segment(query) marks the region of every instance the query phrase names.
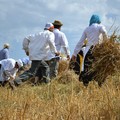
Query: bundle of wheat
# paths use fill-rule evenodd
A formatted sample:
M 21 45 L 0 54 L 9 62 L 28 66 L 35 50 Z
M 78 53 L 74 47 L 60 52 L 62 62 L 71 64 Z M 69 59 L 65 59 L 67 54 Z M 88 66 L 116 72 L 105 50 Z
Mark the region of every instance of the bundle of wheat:
M 95 73 L 94 80 L 98 81 L 98 84 L 100 84 L 104 82 L 106 78 L 110 75 L 113 75 L 115 72 L 120 71 L 120 43 L 118 42 L 116 42 L 117 36 L 115 36 L 114 34 L 107 40 L 103 40 L 104 42 L 100 44 L 96 45 L 93 51 L 93 55 L 95 59 L 94 63 L 93 63 L 92 67 L 89 72 L 93 72 L 94 71 Z
M 69 65 L 69 61 L 65 60 L 61 60 L 59 61 L 59 65 L 58 72 L 59 74 L 66 71 L 67 69 L 68 71 Z
M 66 70 L 68 71 L 62 72 L 60 73 L 56 79 L 57 79 L 58 83 L 65 84 L 67 84 L 73 81 L 76 81 L 74 82 L 78 81 L 78 76 L 73 72 L 75 71 L 70 70 Z

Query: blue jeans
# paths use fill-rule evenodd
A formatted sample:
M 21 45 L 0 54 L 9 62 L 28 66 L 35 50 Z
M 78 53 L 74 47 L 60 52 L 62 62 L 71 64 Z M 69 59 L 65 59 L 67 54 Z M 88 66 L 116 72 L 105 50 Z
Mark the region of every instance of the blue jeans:
M 17 77 L 14 81 L 15 84 L 20 85 L 21 83 L 26 81 L 35 76 L 37 75 L 35 74 L 39 74 L 38 73 L 39 68 L 41 71 L 41 75 L 43 79 L 44 82 L 47 83 L 50 81 L 49 74 L 49 68 L 48 64 L 44 61 L 40 60 L 32 60 L 31 68 L 23 73 Z

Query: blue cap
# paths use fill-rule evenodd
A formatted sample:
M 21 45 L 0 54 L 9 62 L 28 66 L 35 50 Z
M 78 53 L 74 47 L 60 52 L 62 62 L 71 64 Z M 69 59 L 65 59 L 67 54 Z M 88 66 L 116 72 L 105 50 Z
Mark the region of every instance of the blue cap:
M 100 24 L 101 22 L 101 21 L 98 15 L 92 15 L 91 20 L 90 18 L 89 26 L 93 24 L 93 23 L 97 23 Z

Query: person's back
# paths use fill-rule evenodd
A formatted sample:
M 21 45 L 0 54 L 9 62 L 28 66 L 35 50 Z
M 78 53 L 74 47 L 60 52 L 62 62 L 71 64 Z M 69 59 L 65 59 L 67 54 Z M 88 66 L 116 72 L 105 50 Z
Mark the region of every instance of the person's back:
M 106 30 L 104 26 L 101 24 L 93 23 L 95 24 L 93 24 L 85 29 L 85 31 L 84 31 L 86 36 L 88 40 L 87 46 L 88 45 L 94 45 L 98 43 L 99 41 L 99 37 L 102 32 L 102 35 L 106 34 Z
M 9 59 L 5 59 L 0 61 L 0 64 L 3 66 L 4 70 L 9 70 L 13 69 L 16 61 L 14 59 L 10 58 Z
M 66 37 L 65 34 L 57 29 L 53 29 L 55 30 L 53 31 L 55 36 L 55 45 L 58 51 L 60 52 L 62 46 L 63 47 L 68 47 L 68 42 Z
M 39 78 L 39 73 L 40 75 L 40 81 L 41 81 L 45 83 L 51 82 L 50 81 L 50 75 L 49 77 L 50 71 L 49 66 L 47 62 L 45 61 L 49 60 L 48 55 L 49 57 L 50 51 L 55 54 L 53 55 L 59 55 L 59 54 L 56 49 L 54 42 L 54 34 L 50 31 L 54 31 L 53 30 L 54 27 L 52 23 L 47 23 L 45 26 L 44 31 L 39 33 L 40 34 L 36 34 L 32 36 L 31 35 L 27 37 L 23 40 L 23 49 L 25 50 L 26 54 L 27 55 L 29 56 L 31 61 L 31 65 L 29 69 L 30 70 L 27 70 L 21 74 L 15 79 L 14 80 L 14 81 L 10 83 L 12 89 L 13 87 L 14 89 L 15 85 L 16 85 L 20 86 L 19 85 L 33 77 L 35 77 Z
M 54 26 L 54 31 L 53 32 L 55 36 L 55 44 L 57 51 L 61 52 L 61 47 L 63 49 L 68 59 L 70 58 L 70 52 L 69 48 L 68 41 L 65 34 L 64 33 L 59 30 L 61 30 L 61 26 L 63 25 L 60 21 L 56 20 L 55 20 L 53 24 Z
M 50 49 L 49 45 L 49 41 L 53 39 L 54 41 L 54 34 L 48 30 L 46 30 L 44 31 L 34 35 L 31 35 L 25 38 L 23 42 L 23 49 L 27 50 L 25 49 L 28 48 L 29 45 L 29 54 L 30 60 L 47 60 L 48 58 L 48 54 Z M 29 39 L 29 43 L 27 42 Z M 50 35 L 51 37 L 51 38 L 49 37 Z
M 94 62 L 94 58 L 93 53 L 92 55 L 94 48 L 93 50 L 94 46 L 96 46 L 99 42 L 100 44 L 99 38 L 101 34 L 103 36 L 103 40 L 107 40 L 107 32 L 104 25 L 101 24 L 101 21 L 98 15 L 92 15 L 89 22 L 89 26 L 85 29 L 83 33 L 74 50 L 74 52 L 72 56 L 72 60 L 75 61 L 76 61 L 76 58 L 80 50 L 84 49 L 83 50 L 83 57 L 82 68 L 81 72 L 79 76 L 79 80 L 81 81 L 82 80 L 85 86 L 87 86 L 89 82 L 90 81 L 94 78 L 95 72 L 96 71 L 89 72 L 89 70 L 90 70 L 92 66 L 92 62 Z M 88 40 L 86 44 L 86 47 L 83 49 L 83 44 L 86 39 Z
M 10 58 L 9 57 L 9 44 L 7 43 L 5 43 L 3 48 L 4 49 L 0 50 L 0 61 L 4 59 Z

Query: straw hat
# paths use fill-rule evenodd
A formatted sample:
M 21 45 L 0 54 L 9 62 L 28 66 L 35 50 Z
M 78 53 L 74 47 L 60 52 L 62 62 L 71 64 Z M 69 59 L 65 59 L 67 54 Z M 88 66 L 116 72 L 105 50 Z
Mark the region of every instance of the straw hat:
M 55 20 L 53 24 L 54 25 L 62 26 L 63 25 L 60 21 L 56 20 Z

